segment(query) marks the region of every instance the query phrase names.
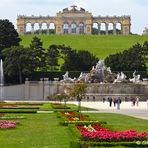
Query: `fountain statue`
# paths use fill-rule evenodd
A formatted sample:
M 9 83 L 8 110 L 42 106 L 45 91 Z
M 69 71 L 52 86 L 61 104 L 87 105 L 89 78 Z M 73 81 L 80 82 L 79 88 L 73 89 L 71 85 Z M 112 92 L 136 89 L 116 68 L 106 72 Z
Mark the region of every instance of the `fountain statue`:
M 118 77 L 114 80 L 114 84 L 115 83 L 127 82 L 126 78 L 128 77 L 122 72 L 120 73 L 118 73 L 116 77 Z
M 63 76 L 63 80 L 60 81 L 63 82 L 69 82 L 67 83 L 75 82 L 73 81 L 77 78 L 73 78 L 73 79 L 68 76 L 69 74 L 68 70 Z
M 129 79 L 129 81 L 135 83 L 139 83 L 140 81 L 140 75 L 136 75 L 136 69 L 133 74 L 133 78 L 131 79 Z

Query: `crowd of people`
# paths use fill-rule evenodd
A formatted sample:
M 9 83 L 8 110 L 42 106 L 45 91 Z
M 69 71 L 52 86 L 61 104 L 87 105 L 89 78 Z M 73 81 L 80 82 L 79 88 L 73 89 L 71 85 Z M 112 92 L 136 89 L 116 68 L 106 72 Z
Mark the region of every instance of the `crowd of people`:
M 119 97 L 106 97 L 108 98 L 103 97 L 102 101 L 104 102 L 102 103 L 108 102 L 109 103 L 109 107 L 113 107 L 111 106 L 117 107 L 117 109 L 120 109 L 120 104 L 122 103 L 123 97 L 122 99 Z M 140 98 L 138 96 L 136 97 L 131 96 L 133 97 L 129 98 L 125 97 L 124 100 L 126 102 L 127 102 L 131 101 L 131 105 L 132 107 L 137 106 L 138 107 L 139 106 L 139 102 Z M 95 96 L 92 96 L 92 100 L 92 101 L 96 101 Z M 90 101 L 91 99 L 90 100 L 89 96 L 87 96 L 87 101 Z M 147 105 L 148 108 L 148 99 L 146 99 Z

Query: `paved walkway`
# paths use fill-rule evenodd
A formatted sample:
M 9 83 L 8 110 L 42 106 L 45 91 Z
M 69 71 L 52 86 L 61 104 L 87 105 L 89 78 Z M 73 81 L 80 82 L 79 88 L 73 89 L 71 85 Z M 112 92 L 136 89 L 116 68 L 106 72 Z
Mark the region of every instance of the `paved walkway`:
M 109 103 L 108 102 L 102 103 L 104 102 L 81 102 L 81 105 L 85 107 L 93 108 L 98 110 L 97 112 L 99 113 L 116 113 L 123 114 L 139 118 L 148 120 L 148 107 L 146 102 L 139 102 L 139 105 L 137 106 L 132 106 L 131 102 L 122 102 L 120 106 L 120 110 L 116 109 L 118 108 L 113 106 L 111 107 L 109 107 Z M 71 103 L 77 104 L 77 102 L 68 102 Z M 97 113 L 95 112 L 97 111 L 91 111 L 93 112 Z

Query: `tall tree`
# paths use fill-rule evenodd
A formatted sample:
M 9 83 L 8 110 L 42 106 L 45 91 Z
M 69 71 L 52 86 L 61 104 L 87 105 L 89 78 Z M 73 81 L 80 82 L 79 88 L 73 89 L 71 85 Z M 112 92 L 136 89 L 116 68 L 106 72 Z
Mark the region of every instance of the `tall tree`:
M 8 22 L 10 21 L 6 19 L 4 20 L 0 20 L 0 53 L 1 55 L 1 51 L 5 48 L 8 48 L 12 46 L 18 46 L 20 41 L 22 40 L 20 39 L 18 34 L 14 27 L 14 25 L 10 22 Z
M 78 54 L 78 59 L 77 60 L 79 61 L 78 70 L 83 71 L 89 71 L 92 67 L 93 66 L 97 63 L 99 59 L 88 51 L 83 50 L 79 50 L 77 54 Z
M 15 74 L 19 76 L 19 82 L 22 83 L 23 79 L 22 81 L 23 75 L 30 74 L 35 70 L 38 65 L 39 64 L 35 61 L 34 56 L 32 53 L 34 53 L 29 49 L 31 48 L 25 48 L 22 46 L 13 46 L 9 48 L 5 48 L 2 53 L 5 57 L 4 66 L 4 70 L 7 75 L 10 75 Z
M 47 62 L 50 67 L 50 70 L 54 71 L 52 70 L 57 70 L 57 66 L 59 66 L 58 62 L 59 54 L 58 46 L 56 45 L 51 45 L 50 47 L 49 45 L 47 56 Z
M 36 63 L 38 66 L 36 70 L 42 70 L 43 72 L 43 70 L 47 68 L 45 68 L 46 66 L 46 52 L 44 48 L 43 49 L 43 44 L 41 40 L 39 40 L 41 39 L 35 36 L 31 42 L 30 47 L 31 51 L 32 49 L 32 54 L 34 57 L 34 61 L 35 59 Z

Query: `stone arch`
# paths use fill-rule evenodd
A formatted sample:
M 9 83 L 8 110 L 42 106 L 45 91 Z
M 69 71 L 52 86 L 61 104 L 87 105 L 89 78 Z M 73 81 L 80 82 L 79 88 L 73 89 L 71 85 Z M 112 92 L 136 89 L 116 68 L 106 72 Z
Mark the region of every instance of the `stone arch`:
M 56 26 L 54 22 L 50 22 L 49 25 L 49 34 L 55 34 L 56 28 Z
M 66 22 L 64 22 L 63 25 L 63 32 L 64 34 L 68 34 L 69 32 L 69 24 Z
M 48 29 L 47 22 L 42 22 L 41 25 L 41 30 L 42 34 L 47 34 Z
M 32 26 L 31 22 L 26 22 L 25 27 L 25 34 L 31 34 L 32 32 Z
M 121 22 L 117 22 L 116 25 L 116 30 L 117 34 L 122 34 L 122 23 Z
M 101 35 L 105 35 L 106 33 L 106 23 L 105 22 L 101 22 L 100 25 L 100 31 Z
M 92 34 L 98 34 L 98 24 L 99 23 L 95 22 L 93 24 L 92 30 Z
M 108 34 L 112 35 L 113 33 L 114 28 L 114 24 L 111 22 L 109 23 L 108 24 Z
M 34 34 L 39 34 L 40 24 L 37 22 L 36 21 L 33 25 Z
M 76 34 L 77 32 L 77 24 L 74 22 L 72 22 L 71 25 L 71 32 L 72 34 Z
M 81 22 L 79 24 L 79 34 L 84 34 L 84 24 L 85 23 Z

